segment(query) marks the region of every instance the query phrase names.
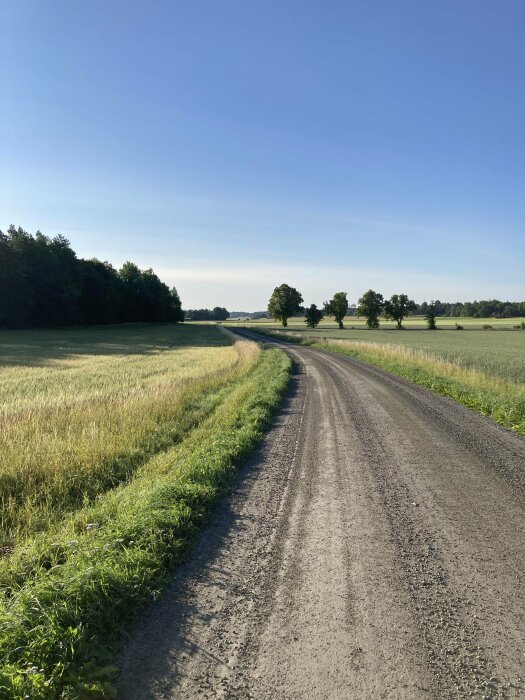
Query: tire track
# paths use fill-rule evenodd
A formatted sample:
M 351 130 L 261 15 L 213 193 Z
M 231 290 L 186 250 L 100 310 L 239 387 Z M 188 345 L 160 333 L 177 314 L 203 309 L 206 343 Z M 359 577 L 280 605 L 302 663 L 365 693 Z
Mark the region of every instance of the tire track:
M 524 696 L 525 600 L 522 582 L 525 571 L 525 441 L 453 402 L 361 362 L 309 348 L 283 345 L 295 361 L 294 392 L 256 457 L 244 471 L 235 494 L 219 509 L 215 525 L 202 535 L 190 562 L 179 569 L 167 596 L 138 627 L 121 662 L 120 697 L 131 700 L 147 698 L 253 698 L 259 700 L 305 698 L 515 698 Z

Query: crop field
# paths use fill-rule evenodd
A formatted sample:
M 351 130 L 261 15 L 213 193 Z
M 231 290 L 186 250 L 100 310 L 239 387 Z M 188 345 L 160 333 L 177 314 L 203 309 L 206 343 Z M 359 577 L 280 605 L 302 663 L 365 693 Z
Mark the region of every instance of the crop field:
M 494 318 L 446 317 L 439 317 L 435 320 L 439 329 L 456 329 L 456 325 L 461 325 L 465 329 L 483 329 L 483 326 L 490 326 L 494 329 L 513 329 L 525 321 L 525 317 L 507 318 L 498 319 Z M 228 325 L 239 325 L 239 323 L 266 327 L 282 327 L 272 319 L 265 319 L 248 320 L 232 319 L 224 322 Z M 346 317 L 344 323 L 346 329 L 367 330 L 366 321 L 363 317 Z M 417 316 L 405 318 L 403 325 L 408 329 L 426 329 L 426 323 L 424 317 Z M 293 317 L 288 320 L 288 326 L 293 329 L 305 327 L 304 317 Z M 318 329 L 332 329 L 339 330 L 337 325 L 332 319 L 324 319 L 319 325 Z M 396 323 L 380 318 L 380 327 L 384 330 L 396 329 Z
M 434 331 L 409 329 L 403 330 L 384 330 L 350 329 L 346 323 L 344 329 L 321 327 L 314 329 L 307 329 L 303 321 L 302 327 L 294 324 L 287 329 L 272 327 L 274 331 L 287 330 L 317 340 L 328 338 L 351 341 L 357 343 L 373 343 L 402 346 L 432 354 L 467 368 L 479 369 L 493 376 L 516 382 L 525 382 L 525 330 L 490 330 L 472 329 L 461 331 L 450 330 Z
M 518 330 L 425 331 L 421 330 L 363 330 L 318 328 L 314 330 L 293 326 L 287 329 L 261 327 L 260 331 L 275 337 L 343 354 L 368 362 L 454 399 L 493 419 L 508 428 L 525 435 L 525 332 Z
M 210 325 L 138 325 L 62 331 L 5 331 L 0 334 L 0 386 L 2 431 L 0 435 L 0 641 L 0 696 L 38 698 L 110 692 L 110 668 L 105 675 L 95 673 L 118 641 L 122 625 L 132 617 L 135 607 L 156 594 L 167 565 L 179 556 L 241 459 L 256 441 L 286 386 L 289 362 L 282 352 L 262 352 L 256 344 L 246 341 L 232 342 Z

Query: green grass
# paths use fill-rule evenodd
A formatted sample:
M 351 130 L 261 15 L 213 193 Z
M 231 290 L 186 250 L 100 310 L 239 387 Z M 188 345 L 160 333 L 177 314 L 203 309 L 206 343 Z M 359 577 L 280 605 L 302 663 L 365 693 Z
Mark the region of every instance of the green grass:
M 260 351 L 252 342 L 224 346 L 225 339 L 214 328 L 193 326 L 189 328 L 131 328 L 116 342 L 110 328 L 94 341 L 87 334 L 65 340 L 50 333 L 47 352 L 38 349 L 38 338 L 29 333 L 16 339 L 26 347 L 24 369 L 31 370 L 33 357 L 40 356 L 36 368 L 59 360 L 62 372 L 78 369 L 76 362 L 93 362 L 93 356 L 101 356 L 112 374 L 116 369 L 107 354 L 125 362 L 129 355 L 155 359 L 168 352 L 169 364 L 177 365 L 177 351 L 184 350 L 178 359 L 187 363 L 193 393 L 182 402 L 195 419 L 186 424 L 181 416 L 173 441 L 161 418 L 156 426 L 162 437 L 149 452 L 143 449 L 131 473 L 116 485 L 99 489 L 98 495 L 60 510 L 60 517 L 44 519 L 41 529 L 18 530 L 12 553 L 0 558 L 0 698 L 81 698 L 112 697 L 113 658 L 122 641 L 123 633 L 139 607 L 155 599 L 167 580 L 169 572 L 206 521 L 217 498 L 227 490 L 239 466 L 259 440 L 283 394 L 289 378 L 290 360 L 279 350 Z M 199 378 L 193 376 L 201 348 L 210 351 L 208 340 L 215 344 Z M 140 376 L 142 385 L 151 387 L 141 368 L 134 366 L 132 376 Z M 154 367 L 151 374 L 160 379 L 167 370 Z M 227 363 L 217 376 L 215 361 Z M 176 404 L 180 398 L 175 390 L 172 397 Z M 95 373 L 104 373 L 100 365 Z M 76 381 L 82 384 L 81 372 Z
M 446 330 L 455 329 L 457 323 L 467 329 L 481 329 L 485 325 L 491 325 L 495 329 L 511 329 L 525 321 L 525 317 L 496 319 L 492 318 L 448 317 L 437 317 L 438 328 Z M 227 325 L 247 325 L 276 327 L 283 327 L 271 319 L 263 319 L 251 320 L 246 322 L 233 319 L 229 321 L 223 322 Z M 422 316 L 406 318 L 403 324 L 407 329 L 426 329 L 426 322 Z M 347 317 L 344 322 L 346 328 L 366 329 L 366 320 L 361 317 Z M 295 317 L 288 320 L 289 327 L 294 330 L 298 327 L 304 328 L 304 317 Z M 319 329 L 337 329 L 338 325 L 332 320 L 328 318 L 321 321 Z M 382 330 L 396 329 L 396 323 L 392 321 L 381 319 L 379 324 Z
M 496 330 L 475 329 L 475 324 L 467 324 L 464 318 L 465 331 L 447 330 L 430 331 L 414 329 L 408 326 L 406 330 L 368 330 L 363 327 L 351 329 L 351 322 L 346 321 L 344 330 L 340 330 L 334 325 L 321 325 L 314 330 L 305 328 L 305 322 L 290 324 L 289 330 L 314 339 L 329 338 L 343 339 L 356 342 L 369 342 L 400 345 L 420 350 L 443 358 L 467 368 L 478 369 L 490 375 L 515 382 L 525 382 L 525 331 L 504 329 Z M 253 326 L 253 330 L 282 330 L 282 326 L 265 324 Z M 247 327 L 252 324 L 241 324 Z
M 151 455 L 176 441 L 213 406 L 209 396 L 229 378 L 235 377 L 243 361 L 241 355 L 213 327 L 130 326 L 123 328 L 51 332 L 44 331 L 6 332 L 0 333 L 0 418 L 2 422 L 0 437 L 0 546 L 15 547 L 19 537 L 45 530 L 70 512 L 132 476 L 134 471 Z
M 346 355 L 372 364 L 443 395 L 448 396 L 468 407 L 494 420 L 505 427 L 525 436 L 525 384 L 500 377 L 474 366 L 467 366 L 458 361 L 452 361 L 434 352 L 425 351 L 415 347 L 393 343 L 372 342 L 376 332 L 369 333 L 370 342 L 317 335 L 311 335 L 294 331 L 285 332 L 266 329 L 264 333 L 321 349 Z M 426 332 L 429 336 L 437 335 L 437 332 Z

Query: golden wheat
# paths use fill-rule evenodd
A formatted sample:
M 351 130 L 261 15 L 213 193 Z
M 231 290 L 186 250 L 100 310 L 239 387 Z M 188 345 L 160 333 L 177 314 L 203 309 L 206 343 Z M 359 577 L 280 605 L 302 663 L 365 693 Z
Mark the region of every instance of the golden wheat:
M 109 487 L 133 466 L 133 455 L 149 437 L 156 434 L 162 426 L 182 424 L 190 403 L 210 389 L 221 386 L 256 362 L 259 351 L 255 343 L 241 341 L 231 345 L 158 348 L 153 345 L 148 352 L 137 354 L 81 354 L 45 361 L 43 366 L 19 365 L 0 368 L 0 498 L 3 541 L 10 543 L 18 533 L 27 533 L 46 528 L 51 519 L 59 519 L 65 511 Z

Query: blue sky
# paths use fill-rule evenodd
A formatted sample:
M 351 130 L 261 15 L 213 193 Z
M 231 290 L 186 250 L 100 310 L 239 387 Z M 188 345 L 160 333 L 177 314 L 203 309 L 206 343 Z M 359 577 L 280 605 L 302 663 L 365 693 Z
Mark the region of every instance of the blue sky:
M 201 0 L 139 1 L 0 0 L 0 89 L 0 229 L 14 223 L 32 231 L 66 235 L 80 256 L 104 258 L 119 266 L 126 258 L 156 270 L 163 280 L 177 285 L 185 307 L 222 305 L 243 311 L 264 308 L 273 287 L 284 281 L 300 288 L 307 303 L 320 303 L 336 290 L 347 290 L 352 302 L 370 286 L 387 295 L 405 291 L 416 299 L 524 298 L 525 228 L 525 1 L 431 0 L 221 1 Z

